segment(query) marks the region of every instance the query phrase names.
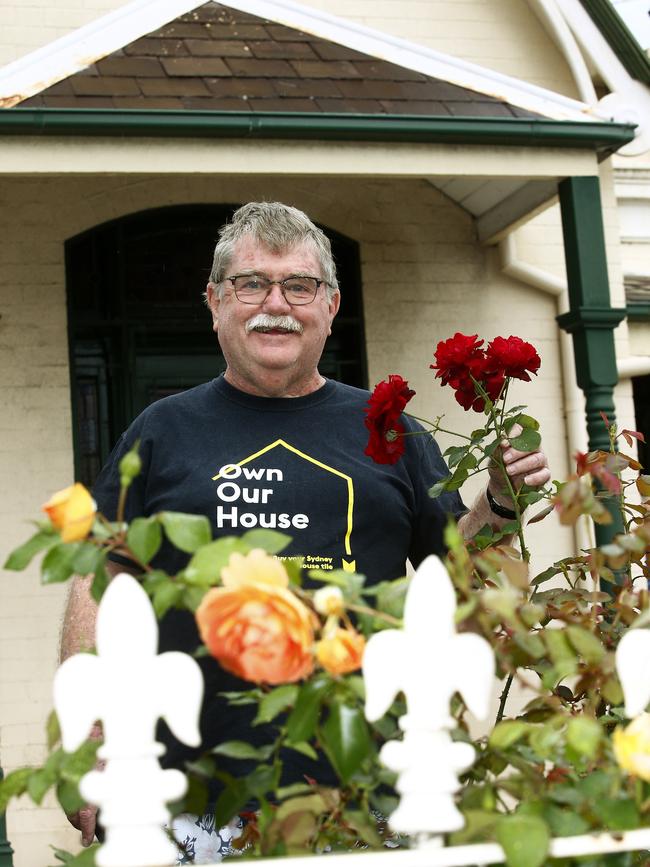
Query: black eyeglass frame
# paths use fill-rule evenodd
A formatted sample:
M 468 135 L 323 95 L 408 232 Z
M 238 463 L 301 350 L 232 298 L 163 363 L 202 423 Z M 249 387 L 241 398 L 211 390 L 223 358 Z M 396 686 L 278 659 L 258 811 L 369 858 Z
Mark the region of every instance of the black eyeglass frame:
M 238 300 L 242 303 L 253 305 L 263 304 L 270 293 L 274 285 L 278 285 L 285 299 L 290 306 L 305 306 L 314 302 L 321 284 L 331 288 L 331 284 L 327 281 L 310 275 L 300 274 L 291 275 L 281 280 L 270 280 L 262 275 L 254 273 L 237 274 L 223 278 L 233 284 L 233 291 Z M 266 281 L 268 285 L 264 298 L 258 301 L 253 301 L 240 297 L 235 286 L 235 280 L 241 277 L 257 277 Z M 306 279 L 313 280 L 316 285 L 313 296 L 309 300 L 302 302 L 293 302 L 288 299 L 286 293 L 286 283 L 291 280 L 302 279 Z

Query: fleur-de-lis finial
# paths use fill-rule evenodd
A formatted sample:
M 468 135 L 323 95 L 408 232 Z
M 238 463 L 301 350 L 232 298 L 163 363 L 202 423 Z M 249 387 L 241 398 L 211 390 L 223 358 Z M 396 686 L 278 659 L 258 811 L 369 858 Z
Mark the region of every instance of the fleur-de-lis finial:
M 404 692 L 408 710 L 398 723 L 405 733 L 403 741 L 388 742 L 382 749 L 381 760 L 398 774 L 397 789 L 401 796 L 400 804 L 389 820 L 395 831 L 436 834 L 461 828 L 464 820 L 454 804 L 453 794 L 459 786 L 457 774 L 472 763 L 475 753 L 469 744 L 452 741 L 448 732 L 455 724 L 449 713 L 449 702 L 454 692 L 460 692 L 471 712 L 479 719 L 487 715 L 495 670 L 494 657 L 489 643 L 475 634 L 456 634 L 454 618 L 456 603 L 453 585 L 439 557 L 431 556 L 424 560 L 411 580 L 405 603 L 404 630 L 384 630 L 370 637 L 364 656 L 363 671 L 366 688 L 366 717 L 376 720 L 386 712 L 399 692 Z
M 158 628 L 155 616 L 146 593 L 132 576 L 123 573 L 113 578 L 100 603 L 97 620 L 97 655 L 78 654 L 67 659 L 56 672 L 54 683 L 54 705 L 60 721 L 63 748 L 72 752 L 85 740 L 93 723 L 98 719 L 103 723 L 104 743 L 97 755 L 107 761 L 104 772 L 92 771 L 81 780 L 80 789 L 82 796 L 101 809 L 101 821 L 106 830 L 106 841 L 96 856 L 97 867 L 158 867 L 175 862 L 177 851 L 162 828 L 170 816 L 165 804 L 180 797 L 186 789 L 185 777 L 179 770 L 161 770 L 157 758 L 165 749 L 155 741 L 155 725 L 161 716 L 178 739 L 191 746 L 200 745 L 198 720 L 203 691 L 203 681 L 199 665 L 190 657 L 177 651 L 157 655 Z M 180 691 L 183 695 L 183 702 L 177 701 Z

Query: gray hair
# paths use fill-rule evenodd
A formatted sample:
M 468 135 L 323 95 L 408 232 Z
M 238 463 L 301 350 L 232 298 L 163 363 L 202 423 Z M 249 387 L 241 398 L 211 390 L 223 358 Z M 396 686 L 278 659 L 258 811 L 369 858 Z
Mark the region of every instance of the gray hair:
M 220 284 L 225 277 L 233 255 L 235 244 L 245 236 L 250 235 L 258 242 L 273 252 L 282 252 L 305 242 L 311 244 L 322 266 L 322 277 L 328 284 L 327 292 L 330 301 L 338 287 L 335 264 L 332 256 L 330 240 L 300 209 L 277 202 L 251 202 L 240 207 L 233 215 L 231 221 L 221 228 L 218 241 L 215 248 L 210 279 L 213 284 Z

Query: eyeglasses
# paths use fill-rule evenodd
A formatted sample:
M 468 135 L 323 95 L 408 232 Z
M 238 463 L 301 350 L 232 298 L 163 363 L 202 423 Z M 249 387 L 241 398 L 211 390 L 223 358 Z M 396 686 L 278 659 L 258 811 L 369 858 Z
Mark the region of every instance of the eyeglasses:
M 245 274 L 243 275 L 235 275 L 225 278 L 233 284 L 234 292 L 238 300 L 247 304 L 260 304 L 266 299 L 274 285 L 278 285 L 286 301 L 292 306 L 306 305 L 313 302 L 319 288 L 322 284 L 329 286 L 328 282 L 311 276 L 299 275 L 293 275 L 281 280 L 272 280 L 257 274 Z

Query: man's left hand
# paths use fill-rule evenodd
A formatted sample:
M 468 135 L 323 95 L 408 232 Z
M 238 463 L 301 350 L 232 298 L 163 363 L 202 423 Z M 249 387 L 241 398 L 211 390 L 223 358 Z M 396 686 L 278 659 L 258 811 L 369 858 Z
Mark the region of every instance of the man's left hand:
M 522 452 L 512 447 L 508 440 L 503 440 L 500 447 L 501 458 L 513 489 L 516 493 L 525 484 L 534 488 L 541 488 L 550 480 L 551 476 L 546 455 L 541 448 L 528 452 Z M 489 490 L 496 500 L 503 505 L 510 505 L 512 500 L 500 466 L 492 460 L 489 470 Z M 513 437 L 517 436 L 523 428 L 516 424 L 511 431 Z

